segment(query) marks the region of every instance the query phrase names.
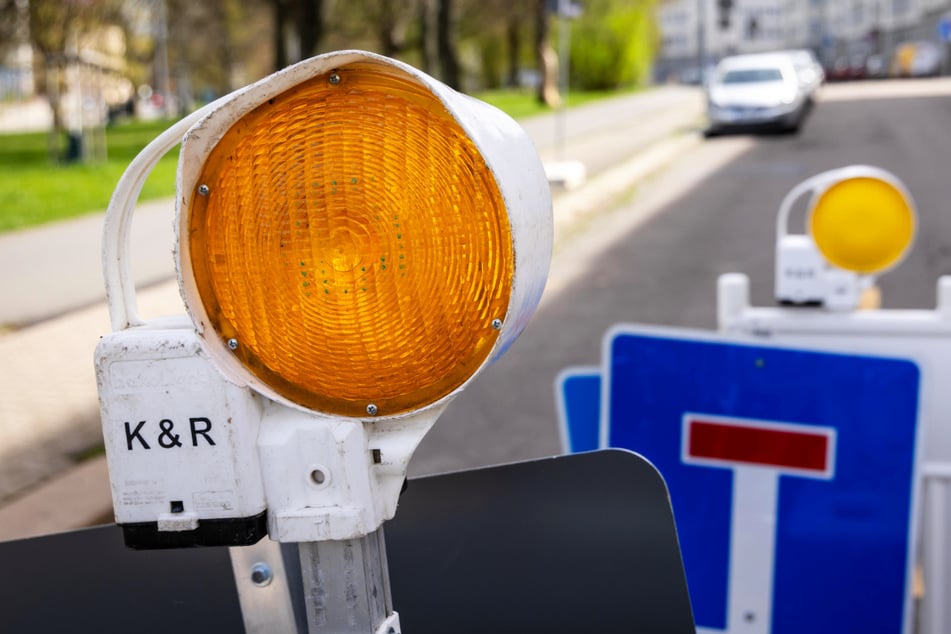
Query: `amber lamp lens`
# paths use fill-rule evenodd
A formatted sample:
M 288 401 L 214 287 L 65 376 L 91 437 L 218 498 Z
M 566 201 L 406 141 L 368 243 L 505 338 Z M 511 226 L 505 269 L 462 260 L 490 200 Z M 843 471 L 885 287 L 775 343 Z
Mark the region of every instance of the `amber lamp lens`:
M 877 178 L 860 177 L 842 180 L 826 190 L 812 210 L 810 218 L 810 231 L 820 251 L 827 260 L 838 267 L 862 274 L 876 273 L 891 267 L 901 259 L 913 240 L 915 229 L 915 214 L 902 192 L 889 182 Z
M 343 416 L 394 415 L 431 404 L 456 389 L 482 365 L 493 347 L 508 306 L 515 265 L 506 205 L 484 158 L 443 104 L 424 86 L 389 66 L 365 61 L 311 79 L 253 109 L 229 129 L 206 160 L 186 220 L 194 281 L 210 326 L 237 361 L 280 396 L 308 408 Z

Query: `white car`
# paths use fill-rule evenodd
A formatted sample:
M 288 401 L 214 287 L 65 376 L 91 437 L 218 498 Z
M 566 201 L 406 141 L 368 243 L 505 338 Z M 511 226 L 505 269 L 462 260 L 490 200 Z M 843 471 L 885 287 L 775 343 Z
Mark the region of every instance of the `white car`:
M 799 77 L 800 83 L 803 89 L 808 95 L 813 96 L 825 80 L 825 73 L 815 54 L 810 49 L 793 49 L 795 50 L 782 51 L 791 59 Z
M 733 56 L 725 58 L 718 64 L 713 77 L 706 89 L 709 124 L 708 135 L 730 128 L 767 127 L 791 131 L 797 131 L 807 113 L 811 100 L 811 93 L 805 90 L 790 55 L 783 53 L 770 53 Z

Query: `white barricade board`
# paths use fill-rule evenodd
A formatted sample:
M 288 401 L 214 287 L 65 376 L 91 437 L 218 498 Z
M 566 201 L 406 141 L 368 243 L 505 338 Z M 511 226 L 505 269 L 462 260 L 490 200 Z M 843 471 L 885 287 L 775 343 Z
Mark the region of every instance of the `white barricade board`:
M 899 357 L 913 360 L 921 368 L 920 421 L 922 441 L 921 474 L 926 492 L 917 522 L 923 530 L 914 536 L 918 542 L 917 558 L 923 572 L 925 592 L 918 631 L 922 634 L 946 634 L 951 626 L 951 604 L 946 600 L 951 583 L 951 537 L 946 529 L 948 511 L 951 505 L 951 428 L 951 278 L 943 278 L 938 282 L 937 307 L 933 310 L 858 310 L 839 313 L 815 308 L 782 307 L 772 308 L 750 307 L 748 300 L 748 281 L 745 275 L 731 274 L 720 277 L 718 292 L 718 318 L 720 331 L 725 335 L 754 343 L 766 343 L 842 353 Z
M 661 471 L 669 487 L 698 632 L 776 634 L 866 631 L 910 632 L 912 547 L 918 495 L 918 416 L 920 373 L 916 363 L 897 357 L 833 353 L 800 346 L 785 346 L 707 332 L 620 324 L 605 335 L 601 368 L 582 367 L 565 370 L 555 384 L 566 450 L 576 451 L 591 448 L 593 422 L 598 421 L 601 446 L 622 447 L 641 453 Z

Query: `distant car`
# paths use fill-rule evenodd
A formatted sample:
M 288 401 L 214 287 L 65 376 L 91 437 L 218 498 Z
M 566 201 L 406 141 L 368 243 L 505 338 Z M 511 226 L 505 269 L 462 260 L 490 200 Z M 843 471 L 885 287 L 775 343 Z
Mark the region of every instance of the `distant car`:
M 789 56 L 793 63 L 799 76 L 800 84 L 805 92 L 810 95 L 814 95 L 819 88 L 825 81 L 825 72 L 813 51 L 806 49 L 795 49 L 782 52 Z
M 867 57 L 865 66 L 866 70 L 865 74 L 866 78 L 877 79 L 887 77 L 888 73 L 888 68 L 884 57 L 878 54 L 874 54 Z
M 789 55 L 782 53 L 740 55 L 725 58 L 719 63 L 713 76 L 706 89 L 709 125 L 707 133 L 711 135 L 730 128 L 767 127 L 793 131 L 798 130 L 811 104 L 811 94 L 804 89 L 798 73 Z
M 936 76 L 940 73 L 942 58 L 942 51 L 938 45 L 930 41 L 918 41 L 916 42 L 905 42 L 897 47 L 894 59 L 894 74 L 900 77 L 925 77 Z
M 831 66 L 826 73 L 828 81 L 842 81 L 864 79 L 867 75 L 867 67 L 868 57 L 862 53 L 852 53 L 850 55 L 836 58 Z

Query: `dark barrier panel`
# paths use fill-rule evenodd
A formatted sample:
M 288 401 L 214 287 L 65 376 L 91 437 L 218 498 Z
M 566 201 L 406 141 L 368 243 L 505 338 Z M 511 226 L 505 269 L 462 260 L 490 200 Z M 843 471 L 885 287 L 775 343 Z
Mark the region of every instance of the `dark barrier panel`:
M 623 631 L 643 633 L 693 634 L 694 626 L 666 488 L 657 472 L 645 460 L 629 452 L 609 450 L 481 469 L 411 480 L 396 517 L 385 528 L 394 604 L 406 633 L 526 632 L 567 633 Z M 227 548 L 150 551 L 132 551 L 123 547 L 119 529 L 109 526 L 0 544 L 5 573 L 0 576 L 0 632 L 89 631 L 175 634 L 241 631 L 243 627 Z

